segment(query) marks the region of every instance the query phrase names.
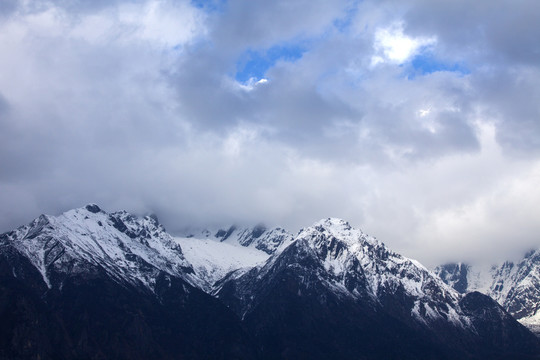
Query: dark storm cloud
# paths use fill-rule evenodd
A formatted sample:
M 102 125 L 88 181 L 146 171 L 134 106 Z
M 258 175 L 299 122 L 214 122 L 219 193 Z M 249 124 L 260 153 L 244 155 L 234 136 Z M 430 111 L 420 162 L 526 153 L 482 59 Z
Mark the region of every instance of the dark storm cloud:
M 94 201 L 107 209 L 157 213 L 170 231 L 196 225 L 262 221 L 295 229 L 327 216 L 344 217 L 408 255 L 433 263 L 473 248 L 471 257 L 506 255 L 509 236 L 516 251 L 538 243 L 539 223 L 531 214 L 538 213 L 539 140 L 540 59 L 535 35 L 539 33 L 539 6 L 535 2 L 395 1 L 226 1 L 212 7 L 186 1 L 4 1 L 0 3 L 0 228 L 6 231 L 44 212 L 53 214 Z M 236 79 L 247 53 L 262 57 L 279 50 L 248 82 Z M 286 49 L 302 49 L 288 57 Z

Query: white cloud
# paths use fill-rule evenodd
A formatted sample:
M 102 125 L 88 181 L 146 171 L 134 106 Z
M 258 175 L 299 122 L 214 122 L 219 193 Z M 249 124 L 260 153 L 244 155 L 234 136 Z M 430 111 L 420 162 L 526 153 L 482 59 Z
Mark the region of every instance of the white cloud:
M 223 151 L 226 156 L 231 159 L 236 159 L 243 155 L 245 148 L 249 145 L 253 146 L 253 142 L 255 142 L 259 136 L 259 131 L 253 127 L 247 126 L 248 127 L 239 126 L 226 136 L 223 143 Z
M 206 35 L 205 21 L 206 16 L 202 11 L 190 6 L 189 2 L 176 2 L 165 0 L 153 0 L 143 4 L 123 5 L 119 8 L 119 19 L 124 26 L 132 26 L 136 29 L 135 34 L 142 39 L 167 46 L 176 46 L 188 43 L 195 38 Z
M 372 57 L 371 65 L 374 66 L 380 63 L 387 62 L 402 64 L 416 55 L 423 47 L 436 45 L 436 37 L 409 37 L 403 33 L 403 22 L 397 22 L 388 27 L 380 28 L 377 29 L 374 36 L 374 42 L 373 46 L 376 54 Z
M 5 29 L 10 30 L 9 36 L 15 35 L 14 30 L 18 32 L 19 36 L 36 36 L 44 39 L 59 38 L 71 38 L 75 40 L 83 39 L 91 44 L 124 44 L 144 41 L 158 47 L 170 47 L 187 44 L 196 39 L 206 35 L 206 15 L 202 10 L 192 7 L 187 1 L 149 0 L 148 1 L 129 3 L 111 3 L 109 7 L 99 8 L 94 11 L 81 13 L 76 16 L 71 15 L 68 9 L 57 6 L 52 3 L 46 3 L 36 10 L 28 6 L 22 7 L 18 13 L 0 25 Z
M 423 108 L 425 109 L 421 109 L 417 111 L 417 112 L 420 117 L 424 117 L 429 115 L 431 111 L 431 109 L 429 108 Z
M 431 212 L 426 214 L 416 236 L 419 246 L 424 246 L 422 257 L 433 255 L 441 262 L 448 261 L 490 262 L 520 259 L 528 248 L 533 249 L 540 245 L 536 234 L 540 234 L 540 225 L 536 219 L 539 212 L 540 192 L 537 187 L 540 182 L 540 163 L 516 166 L 505 161 L 500 165 L 507 168 L 500 178 L 486 181 L 486 189 L 476 188 L 476 194 L 472 194 L 470 199 L 463 199 L 463 203 Z
M 264 78 L 259 79 L 252 77 L 249 80 L 244 83 L 239 82 L 234 80 L 230 80 L 233 84 L 232 88 L 241 90 L 245 92 L 250 92 L 254 90 L 257 87 L 268 83 L 268 79 Z

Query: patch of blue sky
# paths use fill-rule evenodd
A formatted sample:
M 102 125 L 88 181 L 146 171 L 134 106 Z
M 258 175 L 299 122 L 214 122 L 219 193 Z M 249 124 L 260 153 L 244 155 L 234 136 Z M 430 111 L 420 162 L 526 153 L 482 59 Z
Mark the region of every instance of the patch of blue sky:
M 351 3 L 345 11 L 345 15 L 341 17 L 334 20 L 333 24 L 334 28 L 338 30 L 340 32 L 345 32 L 349 29 L 353 22 L 353 20 L 358 11 L 358 4 L 356 1 Z
M 406 73 L 407 78 L 412 79 L 420 75 L 425 75 L 437 72 L 451 72 L 456 73 L 462 76 L 469 74 L 471 72 L 463 62 L 450 62 L 439 59 L 430 52 L 422 52 L 413 58 L 407 66 Z
M 212 12 L 221 10 L 224 6 L 226 4 L 227 0 L 192 0 L 190 1 L 193 6 L 203 10 L 207 12 Z
M 243 83 L 249 81 L 251 78 L 260 79 L 264 78 L 267 71 L 279 61 L 293 62 L 301 58 L 307 49 L 306 43 L 302 43 L 286 44 L 273 46 L 265 50 L 258 51 L 250 49 L 242 54 L 236 65 L 236 70 L 235 79 L 238 81 Z

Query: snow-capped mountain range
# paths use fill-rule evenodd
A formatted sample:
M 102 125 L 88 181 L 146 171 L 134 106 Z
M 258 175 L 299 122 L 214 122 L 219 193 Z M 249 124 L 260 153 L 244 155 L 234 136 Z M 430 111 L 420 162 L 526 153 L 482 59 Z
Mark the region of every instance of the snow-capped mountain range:
M 540 249 L 526 254 L 523 259 L 516 263 L 508 261 L 498 265 L 486 266 L 471 266 L 463 263 L 449 264 L 437 267 L 435 271 L 443 280 L 461 293 L 476 291 L 486 294 L 494 299 L 507 311 L 519 321 L 540 336 Z
M 0 358 L 149 358 L 200 358 L 277 359 L 281 358 L 344 359 L 357 358 L 442 359 L 465 358 L 535 359 L 540 356 L 540 341 L 488 297 L 477 292 L 462 294 L 417 262 L 391 251 L 381 242 L 339 219 L 324 219 L 302 230 L 295 236 L 280 228 L 268 229 L 263 226 L 206 230 L 171 237 L 153 216 L 137 217 L 124 211 L 107 213 L 93 203 L 55 217 L 43 215 L 27 225 L 0 235 L 0 314 L 7 315 L 1 325 Z

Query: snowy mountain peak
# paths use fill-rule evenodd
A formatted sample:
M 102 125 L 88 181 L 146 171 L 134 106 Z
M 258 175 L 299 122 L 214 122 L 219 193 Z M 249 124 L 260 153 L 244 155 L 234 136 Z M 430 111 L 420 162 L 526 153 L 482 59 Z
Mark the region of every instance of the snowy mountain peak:
M 343 243 L 355 251 L 358 251 L 360 247 L 364 245 L 375 246 L 386 249 L 383 243 L 372 237 L 366 234 L 362 230 L 352 227 L 347 221 L 337 218 L 326 218 L 315 223 L 310 227 L 301 229 L 296 238 L 302 238 L 317 242 L 326 241 L 331 241 L 335 239 L 339 239 L 339 242 Z
M 453 300 L 457 300 L 456 294 L 445 284 L 436 277 L 431 275 L 425 267 L 415 260 L 409 259 L 387 248 L 383 243 L 355 228 L 351 227 L 349 223 L 343 220 L 330 218 L 318 222 L 312 227 L 306 229 L 298 235 L 297 239 L 306 239 L 324 262 L 324 267 L 336 275 L 343 277 L 355 266 L 366 274 L 370 290 L 374 298 L 378 297 L 381 288 L 394 286 L 399 283 L 410 295 L 419 296 L 426 296 L 423 289 L 427 283 L 444 289 L 444 293 L 452 295 Z
M 351 228 L 350 224 L 346 221 L 342 219 L 338 218 L 324 218 L 326 219 L 322 219 L 314 224 L 313 226 L 318 226 L 334 228 L 341 228 L 346 230 L 351 229 Z
M 141 218 L 124 211 L 107 213 L 94 203 L 81 208 L 70 210 L 58 216 L 42 215 L 27 225 L 5 234 L 0 235 L 0 242 L 14 247 L 19 253 L 24 254 L 41 273 L 48 287 L 60 286 L 65 277 L 78 273 L 92 273 L 104 271 L 119 282 L 127 282 L 133 284 L 143 284 L 151 290 L 158 273 L 163 272 L 180 277 L 195 285 L 199 282 L 193 275 L 192 267 L 183 255 L 180 245 L 167 233 L 154 217 L 146 216 Z

